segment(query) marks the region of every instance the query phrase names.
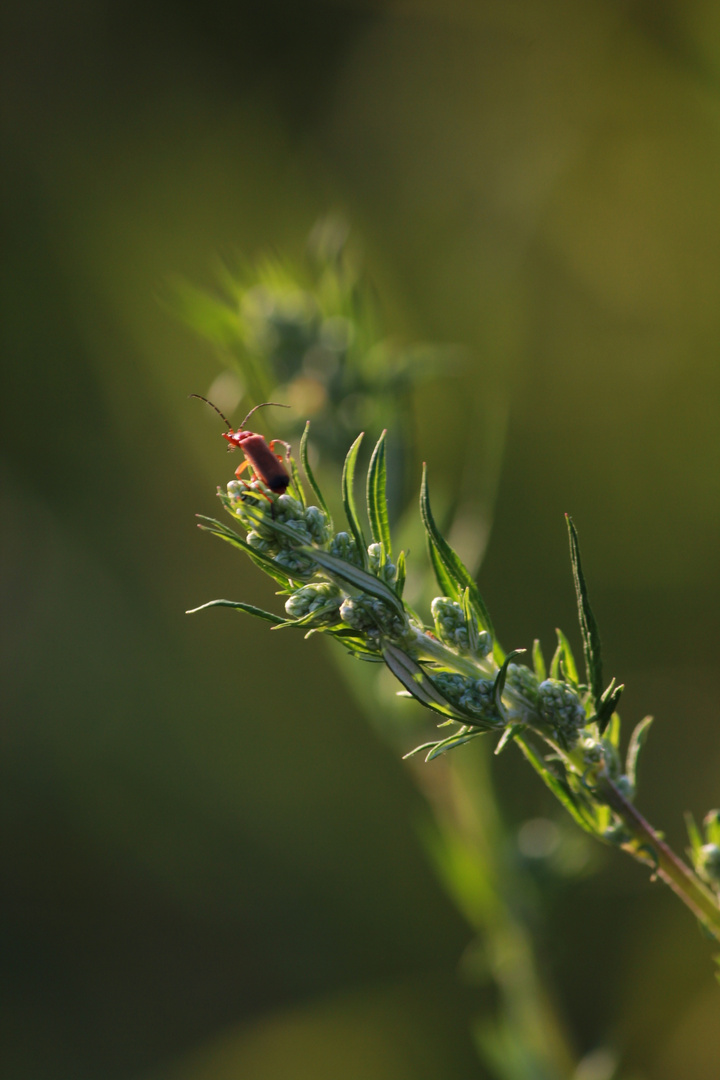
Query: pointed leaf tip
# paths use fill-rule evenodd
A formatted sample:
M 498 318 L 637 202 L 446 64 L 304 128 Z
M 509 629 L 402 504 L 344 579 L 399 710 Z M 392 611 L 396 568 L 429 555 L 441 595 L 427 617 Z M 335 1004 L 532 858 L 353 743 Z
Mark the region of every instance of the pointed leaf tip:
M 350 447 L 345 460 L 342 475 L 342 495 L 345 512 L 362 561 L 363 568 L 367 570 L 367 546 L 358 514 L 354 493 L 354 480 L 356 464 L 360 447 L 365 433 L 361 432 Z
M 569 537 L 571 564 L 578 608 L 578 614 L 583 644 L 587 680 L 592 692 L 596 710 L 599 712 L 603 689 L 601 646 L 598 626 L 590 604 L 584 575 L 581 562 L 578 534 L 570 514 L 565 514 Z
M 328 507 L 321 490 L 316 480 L 310 464 L 308 448 L 310 425 L 310 421 L 308 420 L 301 438 L 300 447 L 300 457 L 303 468 L 309 484 L 318 500 L 319 505 L 327 517 L 329 525 L 332 529 L 332 519 Z
M 373 542 L 382 544 L 385 557 L 390 558 L 392 553 L 390 527 L 386 493 L 387 479 L 386 454 L 385 443 L 387 430 L 383 430 L 373 452 L 368 469 L 366 491 L 368 515 Z
M 427 470 L 427 466 L 424 462 L 420 496 L 421 517 L 425 528 L 430 551 L 431 560 L 439 586 L 447 595 L 460 604 L 465 589 L 469 589 L 469 597 L 479 624 L 484 629 L 488 631 L 493 639 L 495 660 L 499 664 L 503 663 L 504 653 L 496 640 L 491 618 L 474 579 L 457 554 L 441 534 L 436 523 L 431 509 Z

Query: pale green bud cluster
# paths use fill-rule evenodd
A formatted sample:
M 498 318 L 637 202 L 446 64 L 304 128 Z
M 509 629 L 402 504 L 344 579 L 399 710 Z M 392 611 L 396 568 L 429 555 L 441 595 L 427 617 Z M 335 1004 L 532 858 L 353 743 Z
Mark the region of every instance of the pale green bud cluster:
M 536 675 L 527 666 L 510 663 L 508 666 L 503 696 L 509 704 L 509 715 L 513 719 L 532 722 L 531 716 L 538 711 L 539 681 Z
M 345 561 L 353 564 L 359 566 L 361 562 L 356 544 L 354 538 L 348 533 L 344 531 L 340 531 L 334 535 L 328 549 L 330 554 Z
M 294 548 L 300 545 L 326 546 L 332 535 L 327 515 L 317 506 L 304 507 L 299 501 L 287 494 L 276 496 L 260 481 L 242 482 L 235 480 L 227 484 L 227 497 L 223 500 L 228 509 L 239 519 L 248 530 L 246 540 L 257 552 L 269 555 L 286 571 L 306 575 L 312 571 L 313 564 L 307 557 L 297 553 Z M 274 528 L 274 524 L 281 524 L 292 531 L 293 537 L 285 535 Z
M 487 656 L 492 648 L 491 635 L 484 631 L 479 631 L 474 615 L 472 627 L 476 648 L 472 650 L 470 630 L 462 606 L 448 597 L 437 597 L 432 601 L 431 608 L 436 633 L 439 640 L 462 653 L 470 653 L 481 658 Z
M 340 616 L 343 622 L 364 635 L 370 644 L 377 647 L 382 636 L 400 642 L 408 635 L 408 622 L 401 617 L 380 600 L 368 595 L 346 596 L 340 607 Z
M 469 719 L 479 725 L 485 725 L 489 727 L 501 727 L 505 722 L 500 714 L 495 700 L 493 679 L 480 678 L 474 679 L 454 673 L 441 672 L 433 675 L 432 682 L 449 702 L 467 715 Z
M 362 562 L 355 538 L 343 530 L 333 535 L 328 516 L 317 506 L 305 507 L 289 494 L 273 495 L 260 480 L 247 482 L 230 481 L 226 496 L 221 496 L 225 505 L 247 528 L 247 542 L 254 550 L 271 557 L 277 565 L 291 575 L 320 577 L 323 573 L 309 555 L 298 552 L 297 548 L 313 545 L 346 562 L 362 568 Z M 310 626 L 338 626 L 343 623 L 357 631 L 371 648 L 379 649 L 381 639 L 386 638 L 396 643 L 410 645 L 415 637 L 408 620 L 381 600 L 366 594 L 351 596 L 334 582 L 324 580 L 302 585 L 289 596 L 285 604 L 286 613 L 290 619 L 307 620 Z M 397 579 L 397 567 L 385 556 L 382 544 L 374 543 L 368 547 L 368 572 L 391 588 Z
M 296 619 L 305 618 L 314 613 L 325 616 L 324 621 L 336 622 L 337 611 L 342 601 L 342 595 L 340 589 L 332 583 L 325 582 L 303 586 L 294 592 L 285 603 L 285 610 L 289 618 Z
M 567 684 L 551 678 L 541 683 L 538 690 L 538 711 L 543 723 L 550 731 L 552 736 L 563 749 L 569 750 L 576 744 L 580 731 L 585 727 L 586 717 L 584 708 L 577 694 Z
M 387 584 L 391 586 L 395 583 L 397 573 L 396 566 L 384 554 L 383 549 L 383 545 L 379 543 L 371 543 L 368 548 L 368 567 L 370 572 Z
M 314 543 L 320 546 L 324 546 L 329 542 L 332 537 L 332 530 L 326 514 L 321 509 L 314 505 L 310 505 L 306 510 L 304 516 L 306 526 Z

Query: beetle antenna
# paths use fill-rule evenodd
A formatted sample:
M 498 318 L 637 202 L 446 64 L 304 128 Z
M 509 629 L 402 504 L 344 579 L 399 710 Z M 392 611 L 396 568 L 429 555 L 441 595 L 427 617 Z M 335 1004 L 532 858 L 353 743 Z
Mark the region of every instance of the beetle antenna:
M 289 408 L 291 406 L 280 403 L 268 401 L 257 405 L 251 409 L 242 422 L 239 430 L 242 430 L 252 414 L 257 410 L 268 405 Z
M 230 423 L 218 407 L 206 398 L 201 395 L 193 393 L 187 396 L 190 398 L 196 398 L 203 401 L 212 407 L 220 416 L 226 424 L 228 428 L 232 431 L 232 427 Z

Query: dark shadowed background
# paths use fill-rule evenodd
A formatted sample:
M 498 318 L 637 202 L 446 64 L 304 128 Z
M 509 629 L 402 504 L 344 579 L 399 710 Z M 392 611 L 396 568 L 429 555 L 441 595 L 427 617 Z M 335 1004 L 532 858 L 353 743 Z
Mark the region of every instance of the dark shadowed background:
M 506 645 L 551 644 L 556 624 L 576 633 L 563 512 L 576 519 L 609 670 L 627 684 L 623 717 L 657 716 L 641 779 L 640 806 L 681 850 L 685 808 L 700 816 L 720 802 L 720 629 L 720 12 L 712 0 L 372 3 L 8 0 L 3 13 L 2 390 L 3 797 L 4 1073 L 13 1080 L 329 1080 L 481 1078 L 467 1022 L 483 1005 L 456 974 L 471 933 L 432 874 L 420 839 L 427 810 L 397 755 L 364 720 L 320 642 L 281 636 L 223 610 L 187 619 L 184 610 L 220 594 L 268 605 L 272 589 L 248 563 L 195 530 L 193 514 L 214 512 L 213 488 L 231 475 L 217 431 L 186 394 L 206 392 L 221 366 L 162 303 L 170 278 L 210 283 L 217 258 L 235 251 L 250 259 L 269 249 L 301 257 L 307 231 L 330 209 L 349 217 L 392 333 L 467 345 L 473 361 L 442 390 L 419 391 L 420 449 L 441 485 L 473 484 L 467 454 L 475 399 L 510 411 L 493 531 L 479 580 Z M 541 966 L 578 1056 L 607 1043 L 620 1054 L 624 1080 L 717 1080 L 720 1051 L 720 998 L 707 945 L 682 907 L 617 852 L 600 853 L 595 872 L 549 888 L 536 913 Z M 508 751 L 494 773 L 511 824 L 554 811 L 535 777 Z

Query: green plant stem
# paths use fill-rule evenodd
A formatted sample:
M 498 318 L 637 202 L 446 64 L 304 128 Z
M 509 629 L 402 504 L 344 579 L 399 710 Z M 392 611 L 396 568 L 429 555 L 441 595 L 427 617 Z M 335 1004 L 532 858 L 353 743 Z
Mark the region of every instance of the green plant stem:
M 498 671 L 495 664 L 483 659 L 464 656 L 446 646 L 441 642 L 425 633 L 417 632 L 415 642 L 420 652 L 419 660 L 431 660 L 443 665 L 449 669 L 473 679 L 493 677 Z
M 635 807 L 618 789 L 607 776 L 601 774 L 593 784 L 593 790 L 613 811 L 621 820 L 633 838 L 633 842 L 621 845 L 637 860 L 653 867 L 655 874 L 666 883 L 714 936 L 720 940 L 720 909 L 714 896 L 661 838 Z

